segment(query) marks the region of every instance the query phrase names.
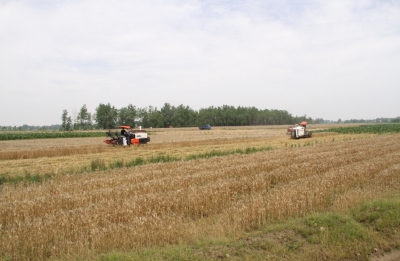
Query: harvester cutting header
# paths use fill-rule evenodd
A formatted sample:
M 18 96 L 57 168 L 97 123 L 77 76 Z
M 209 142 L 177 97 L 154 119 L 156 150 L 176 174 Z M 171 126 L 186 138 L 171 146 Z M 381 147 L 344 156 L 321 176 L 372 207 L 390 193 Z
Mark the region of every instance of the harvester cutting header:
M 150 142 L 150 136 L 149 138 L 146 130 L 137 130 L 133 129 L 132 130 L 130 126 L 117 126 L 123 130 L 121 130 L 121 134 L 120 136 L 118 132 L 114 132 L 112 133 L 110 129 L 107 133 L 106 131 L 107 137 L 108 137 L 112 138 L 104 141 L 105 143 L 115 145 L 129 146 L 132 144 L 147 144 L 147 142 Z
M 302 122 L 299 124 L 294 126 L 290 126 L 287 130 L 287 135 L 291 135 L 291 138 L 297 139 L 300 138 L 310 138 L 312 137 L 312 133 L 307 131 L 306 127 L 307 123 L 308 122 Z

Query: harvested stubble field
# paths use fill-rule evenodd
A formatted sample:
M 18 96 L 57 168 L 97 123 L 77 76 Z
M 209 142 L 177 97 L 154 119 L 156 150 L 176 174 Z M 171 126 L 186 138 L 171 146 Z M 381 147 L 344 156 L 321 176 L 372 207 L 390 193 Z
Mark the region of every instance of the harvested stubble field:
M 186 141 L 197 141 L 218 140 L 244 138 L 282 137 L 285 133 L 287 126 L 280 126 L 272 126 L 232 127 L 214 127 L 210 130 L 201 131 L 196 128 L 162 128 L 149 130 L 152 141 L 151 144 L 158 143 L 174 143 Z M 47 139 L 0 141 L 0 152 L 28 150 L 55 149 L 67 146 L 92 146 L 100 143 L 107 137 L 104 133 L 104 138 L 100 137 L 82 138 Z M 336 125 L 316 125 L 308 129 L 313 130 L 346 126 L 354 126 L 349 124 L 343 125 L 338 124 Z
M 226 149 L 248 142 L 245 146 L 262 144 L 283 149 L 253 153 L 246 155 L 233 155 L 203 159 L 155 164 L 73 175 L 59 175 L 46 182 L 27 184 L 4 184 L 0 196 L 0 252 L 2 258 L 20 259 L 77 258 L 90 258 L 102 253 L 184 242 L 191 242 L 204 237 L 238 234 L 290 217 L 300 217 L 317 211 L 332 210 L 341 212 L 357 203 L 375 198 L 400 189 L 400 135 L 369 135 L 321 137 L 321 141 L 310 146 L 292 147 L 285 144 L 303 144 L 316 139 L 293 141 L 282 135 L 268 138 L 257 137 L 234 139 L 169 143 L 157 142 L 158 133 L 152 137 L 153 146 L 127 149 L 123 153 L 135 152 L 135 156 L 147 153 L 187 153 L 219 148 Z M 120 148 L 111 148 L 107 153 L 121 155 Z M 73 156 L 65 156 L 65 161 L 78 159 Z M 40 162 L 49 164 L 43 157 Z
M 123 162 L 128 162 L 139 157 L 145 160 L 165 156 L 182 158 L 212 152 L 222 152 L 238 150 L 244 150 L 248 148 L 269 148 L 276 149 L 303 145 L 311 142 L 312 144 L 329 142 L 333 140 L 356 139 L 371 137 L 371 134 L 336 135 L 338 133 L 317 133 L 312 140 L 291 140 L 285 135 L 286 127 L 280 126 L 265 128 L 258 127 L 216 128 L 210 131 L 200 131 L 194 128 L 176 129 L 164 129 L 153 131 L 149 145 L 135 146 L 123 148 L 118 146 L 114 147 L 104 143 L 105 138 L 80 138 L 33 140 L 0 141 L 0 173 L 9 178 L 21 177 L 35 174 L 52 176 L 61 174 L 87 171 L 93 162 L 101 162 L 108 166 L 116 161 Z

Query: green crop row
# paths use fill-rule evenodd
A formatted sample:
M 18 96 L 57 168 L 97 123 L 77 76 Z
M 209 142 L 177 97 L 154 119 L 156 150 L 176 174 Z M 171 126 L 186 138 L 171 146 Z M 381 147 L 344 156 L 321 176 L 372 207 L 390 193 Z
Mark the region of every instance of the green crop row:
M 58 138 L 70 138 L 91 137 L 105 137 L 106 135 L 105 131 L 103 132 L 29 132 L 7 133 L 1 133 L 0 136 L 0 140 L 14 140 L 33 139 L 37 139 Z
M 357 133 L 355 134 L 366 133 L 382 134 L 385 133 L 399 133 L 400 131 L 400 124 L 375 124 L 373 125 L 361 125 L 357 127 L 343 127 L 333 128 L 322 130 L 313 131 L 313 133 L 320 132 L 335 132 L 344 134 Z

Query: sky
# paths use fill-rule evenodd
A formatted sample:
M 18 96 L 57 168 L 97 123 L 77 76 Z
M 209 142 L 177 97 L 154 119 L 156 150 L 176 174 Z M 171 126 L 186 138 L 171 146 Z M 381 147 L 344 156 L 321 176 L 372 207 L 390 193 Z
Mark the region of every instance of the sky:
M 0 0 L 0 125 L 7 126 L 60 124 L 62 111 L 77 112 L 85 103 L 92 114 L 100 103 L 109 103 L 119 109 L 130 104 L 140 107 L 153 106 L 160 108 L 167 102 L 175 106 L 182 104 L 197 110 L 211 106 L 254 106 L 260 109 L 286 110 L 293 115 L 334 120 L 343 119 L 370 119 L 400 116 L 400 0 L 337 0 L 333 1 L 291 0 L 148 0 L 144 1 L 124 0 L 105 1 L 101 0 Z

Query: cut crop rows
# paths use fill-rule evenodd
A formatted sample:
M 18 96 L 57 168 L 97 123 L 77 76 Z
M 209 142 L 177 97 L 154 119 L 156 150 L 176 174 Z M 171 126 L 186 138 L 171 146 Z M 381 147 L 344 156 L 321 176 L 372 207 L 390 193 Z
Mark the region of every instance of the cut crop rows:
M 68 175 L 39 184 L 4 185 L 0 197 L 0 258 L 10 257 L 15 260 L 88 258 L 93 254 L 190 241 L 206 236 L 218 236 L 239 233 L 290 217 L 302 216 L 315 211 L 334 209 L 341 210 L 367 199 L 371 199 L 384 193 L 400 190 L 400 135 L 385 135 L 366 139 L 322 144 L 292 149 L 287 149 L 176 162 L 150 164 L 133 168 L 123 168 L 80 175 Z

